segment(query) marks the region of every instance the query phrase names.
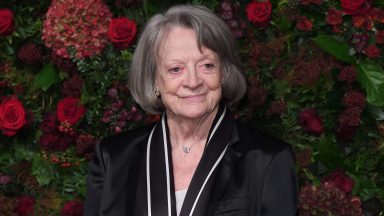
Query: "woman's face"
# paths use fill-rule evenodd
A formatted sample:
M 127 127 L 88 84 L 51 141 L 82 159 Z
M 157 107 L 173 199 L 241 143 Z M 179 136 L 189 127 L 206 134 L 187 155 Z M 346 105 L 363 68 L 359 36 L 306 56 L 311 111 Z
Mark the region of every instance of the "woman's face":
M 198 118 L 208 114 L 215 110 L 217 107 L 222 95 L 220 77 L 220 62 L 216 53 L 204 46 L 199 50 L 195 33 L 193 30 L 180 27 L 173 27 L 161 44 L 158 53 L 158 58 L 156 62 L 157 66 L 157 71 L 155 83 L 161 94 L 162 101 L 167 111 L 177 116 L 187 118 Z

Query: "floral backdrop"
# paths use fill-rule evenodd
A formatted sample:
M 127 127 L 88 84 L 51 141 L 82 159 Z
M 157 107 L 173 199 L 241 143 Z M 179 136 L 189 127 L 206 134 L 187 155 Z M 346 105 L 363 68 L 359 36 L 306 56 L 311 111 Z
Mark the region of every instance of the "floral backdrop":
M 378 0 L 190 0 L 190 4 L 202 4 L 215 11 L 229 26 L 237 40 L 243 64 L 243 70 L 248 82 L 247 94 L 234 112 L 237 119 L 292 144 L 295 152 L 300 183 L 299 215 L 363 215 L 370 216 L 383 215 L 384 207 L 384 1 Z M 150 123 L 158 120 L 159 116 L 145 113 L 130 97 L 126 80 L 132 55 L 139 32 L 148 18 L 170 6 L 184 1 L 120 0 L 0 0 L 0 215 L 81 215 L 86 193 L 87 164 L 92 155 L 93 146 L 101 138 Z

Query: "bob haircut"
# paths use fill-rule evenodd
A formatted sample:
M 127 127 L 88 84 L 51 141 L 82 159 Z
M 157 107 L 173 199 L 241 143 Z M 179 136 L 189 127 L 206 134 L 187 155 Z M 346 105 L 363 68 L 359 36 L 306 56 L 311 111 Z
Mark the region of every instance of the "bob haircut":
M 129 84 L 130 93 L 138 104 L 146 111 L 150 113 L 157 114 L 162 112 L 164 108 L 161 98 L 155 95 L 156 62 L 160 45 L 172 27 L 179 27 L 191 29 L 196 33 L 197 39 L 197 43 L 200 48 L 203 46 L 208 48 L 215 52 L 218 56 L 220 61 L 220 70 L 222 81 L 222 99 L 231 109 L 244 96 L 246 89 L 246 84 L 245 79 L 240 70 L 240 60 L 236 50 L 235 41 L 232 33 L 225 22 L 223 21 L 204 6 L 182 5 L 177 5 L 172 7 L 164 14 L 158 14 L 153 16 L 147 23 L 141 35 L 132 58 L 131 67 L 129 75 Z

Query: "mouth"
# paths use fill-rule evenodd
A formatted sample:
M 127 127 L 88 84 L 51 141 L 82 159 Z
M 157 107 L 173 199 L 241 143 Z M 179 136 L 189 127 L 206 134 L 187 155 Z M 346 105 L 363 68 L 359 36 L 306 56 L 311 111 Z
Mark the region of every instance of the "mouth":
M 196 102 L 202 100 L 204 98 L 205 98 L 206 93 L 202 93 L 202 94 L 189 95 L 181 97 L 181 98 L 192 102 Z

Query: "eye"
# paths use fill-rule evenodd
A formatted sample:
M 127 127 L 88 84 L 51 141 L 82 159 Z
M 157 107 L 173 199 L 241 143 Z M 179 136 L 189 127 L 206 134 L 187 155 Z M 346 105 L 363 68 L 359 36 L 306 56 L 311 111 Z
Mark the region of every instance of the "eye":
M 215 65 L 211 63 L 208 63 L 203 65 L 205 69 L 209 70 L 213 70 L 216 66 Z
M 181 67 L 173 67 L 169 69 L 168 72 L 176 74 L 181 72 L 183 68 Z
M 213 72 L 215 70 L 216 66 L 215 64 L 211 63 L 204 63 L 206 64 L 202 64 L 199 66 L 199 70 L 203 72 Z

